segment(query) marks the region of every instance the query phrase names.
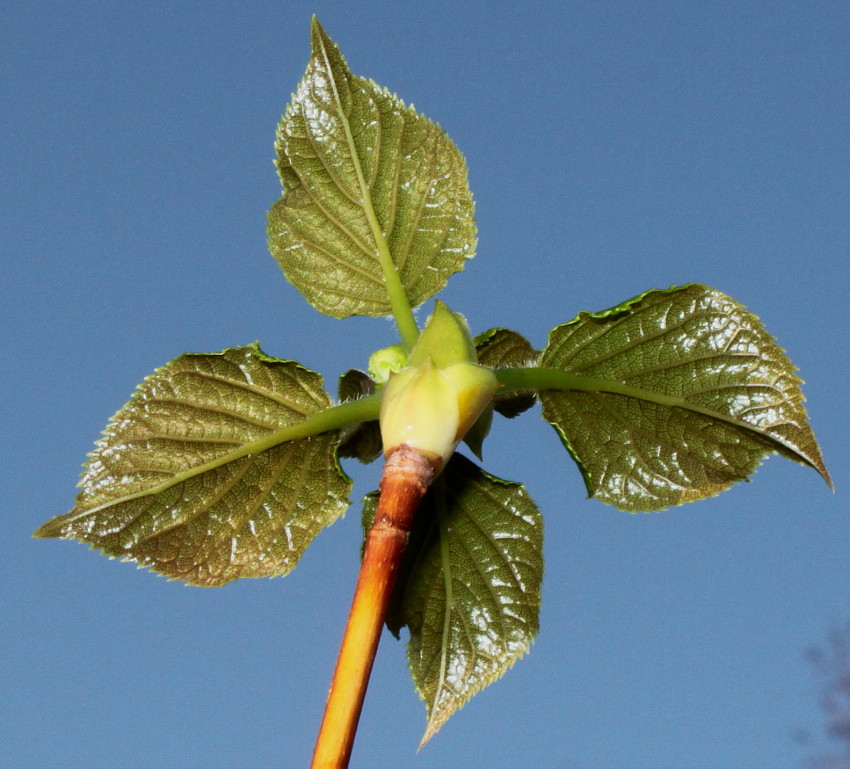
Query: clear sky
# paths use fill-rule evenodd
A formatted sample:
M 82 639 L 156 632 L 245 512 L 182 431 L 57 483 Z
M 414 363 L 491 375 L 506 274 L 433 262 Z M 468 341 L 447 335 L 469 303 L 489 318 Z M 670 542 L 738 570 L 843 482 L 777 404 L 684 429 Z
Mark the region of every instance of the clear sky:
M 249 580 L 213 590 L 186 588 L 66 542 L 29 539 L 38 524 L 70 508 L 81 462 L 104 425 L 146 375 L 184 351 L 209 352 L 259 339 L 267 353 L 318 369 L 329 382 L 396 338 L 389 321 L 320 317 L 285 280 L 265 246 L 264 213 L 280 193 L 272 160 L 274 128 L 307 63 L 310 15 L 315 11 L 356 72 L 386 85 L 444 127 L 468 158 L 480 235 L 478 255 L 441 296 L 478 331 L 507 324 L 541 347 L 549 329 L 584 310 L 602 310 L 650 288 L 697 281 L 727 292 L 758 314 L 801 369 L 814 428 L 837 486 L 833 495 L 815 472 L 773 457 L 750 482 L 708 501 L 653 515 L 629 515 L 586 499 L 579 473 L 537 411 L 497 424 L 485 448 L 485 469 L 524 482 L 546 516 L 546 569 L 540 635 L 530 654 L 462 711 L 417 755 L 425 713 L 407 677 L 403 644 L 384 636 L 351 766 L 409 769 L 692 769 L 796 767 L 816 749 L 794 740 L 804 731 L 821 740 L 815 679 L 803 651 L 850 618 L 850 511 L 848 507 L 848 264 L 850 181 L 850 5 L 839 0 L 786 2 L 385 2 L 135 2 L 6 2 L 0 12 L 0 93 L 3 469 L 0 604 L 0 764 L 18 769 L 307 767 L 357 570 L 359 507 L 319 536 L 293 574 L 282 580 Z M 378 468 L 348 464 L 356 499 L 376 486 Z

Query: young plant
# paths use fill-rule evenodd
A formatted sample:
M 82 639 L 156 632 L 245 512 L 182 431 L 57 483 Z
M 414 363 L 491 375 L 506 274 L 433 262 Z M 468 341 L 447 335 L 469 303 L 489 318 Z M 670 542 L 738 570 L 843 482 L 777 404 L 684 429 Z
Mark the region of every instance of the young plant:
M 211 588 L 239 578 L 283 575 L 292 570 L 314 537 L 346 511 L 351 485 L 338 459 L 385 460 L 379 491 L 365 497 L 362 566 L 312 765 L 346 767 L 382 626 L 397 636 L 407 627 L 410 674 L 428 712 L 424 743 L 473 695 L 501 676 L 529 647 L 538 629 L 542 564 L 542 516 L 522 485 L 492 476 L 454 450 L 463 440 L 478 457 L 495 413 L 512 419 L 538 402 L 582 474 L 590 495 L 626 511 L 654 511 L 716 494 L 750 475 L 767 453 L 778 453 L 813 468 L 831 482 L 806 416 L 796 370 L 753 314 L 721 292 L 696 284 L 645 293 L 604 312 L 585 312 L 551 331 L 546 348 L 538 352 L 517 332 L 500 327 L 472 337 L 463 317 L 438 302 L 421 332 L 411 310 L 435 295 L 474 253 L 476 231 L 464 157 L 441 129 L 374 82 L 353 75 L 334 43 L 313 19 L 311 60 L 277 130 L 276 151 L 283 196 L 268 212 L 269 246 L 287 278 L 318 311 L 336 317 L 393 315 L 401 343 L 372 354 L 367 373 L 352 370 L 342 376 L 335 405 L 317 374 L 297 363 L 267 356 L 257 345 L 178 357 L 149 376 L 109 423 L 88 459 L 74 509 L 43 524 L 35 536 L 73 538 L 176 580 Z

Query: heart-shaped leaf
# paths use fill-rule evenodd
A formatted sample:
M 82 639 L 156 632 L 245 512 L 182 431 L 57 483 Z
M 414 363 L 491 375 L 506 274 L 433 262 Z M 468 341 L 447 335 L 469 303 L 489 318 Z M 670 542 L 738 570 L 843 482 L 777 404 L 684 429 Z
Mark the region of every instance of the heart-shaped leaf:
M 268 228 L 270 249 L 289 279 L 317 310 L 337 318 L 353 315 L 383 316 L 394 312 L 392 296 L 396 288 L 406 294 L 409 305 L 419 305 L 443 287 L 449 276 L 463 268 L 465 260 L 473 256 L 476 240 L 473 200 L 468 186 L 465 160 L 443 130 L 374 82 L 353 75 L 335 44 L 314 19 L 312 31 L 312 52 L 307 70 L 278 128 L 276 147 L 284 196 L 270 210 Z
M 537 633 L 543 565 L 543 518 L 522 485 L 491 477 L 460 454 L 455 454 L 422 502 L 399 580 L 388 625 L 397 636 L 400 627 L 409 627 L 408 659 L 415 688 L 427 705 L 428 721 L 422 744 L 432 737 L 453 713 L 464 705 L 472 696 L 502 676 L 529 648 Z M 366 499 L 366 522 L 374 515 L 375 495 Z
M 323 432 L 322 416 L 330 404 L 319 375 L 295 363 L 272 359 L 253 345 L 216 354 L 184 354 L 147 377 L 127 404 L 111 420 L 88 460 L 74 509 L 47 522 L 35 536 L 76 538 L 114 557 L 134 561 L 168 577 L 203 586 L 217 586 L 238 578 L 283 575 L 291 570 L 315 535 L 345 512 L 351 483 L 336 463 L 337 431 Z
M 828 482 L 829 477 L 803 407 L 804 398 L 793 365 L 754 315 L 724 294 L 697 284 L 664 291 L 651 291 L 602 313 L 582 313 L 574 320 L 553 330 L 539 365 L 552 370 L 551 387 L 540 392 L 544 418 L 551 423 L 582 470 L 589 494 L 628 511 L 655 510 L 713 495 L 751 474 L 765 455 L 774 451 L 816 468 Z

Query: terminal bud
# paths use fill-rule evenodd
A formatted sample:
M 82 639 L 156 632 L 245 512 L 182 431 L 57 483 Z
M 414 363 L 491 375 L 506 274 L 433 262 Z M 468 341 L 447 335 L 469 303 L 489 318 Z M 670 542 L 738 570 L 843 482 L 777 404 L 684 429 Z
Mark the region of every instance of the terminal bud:
M 434 312 L 411 353 L 406 367 L 390 374 L 383 393 L 380 422 L 384 453 L 387 457 L 403 445 L 422 453 L 438 470 L 442 468 L 457 446 L 490 403 L 499 383 L 491 370 L 478 365 L 473 341 L 463 317 L 451 311 L 442 302 L 437 302 Z

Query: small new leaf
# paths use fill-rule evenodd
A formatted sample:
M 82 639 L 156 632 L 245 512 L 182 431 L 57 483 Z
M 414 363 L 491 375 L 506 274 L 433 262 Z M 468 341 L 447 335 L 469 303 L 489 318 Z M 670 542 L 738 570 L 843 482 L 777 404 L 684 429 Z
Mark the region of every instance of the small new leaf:
M 420 522 L 411 539 L 388 624 L 396 635 L 403 625 L 409 628 L 408 660 L 415 688 L 427 705 L 428 721 L 422 744 L 429 740 L 455 711 L 462 707 L 472 696 L 502 676 L 528 650 L 537 633 L 543 565 L 543 518 L 522 485 L 490 476 L 461 455 L 455 454 L 426 496 L 417 517 Z
M 393 313 L 392 294 L 397 280 L 411 306 L 419 305 L 443 287 L 450 275 L 462 269 L 466 260 L 473 256 L 476 240 L 473 200 L 468 185 L 465 159 L 443 130 L 374 82 L 353 75 L 335 44 L 314 19 L 312 34 L 312 53 L 307 70 L 278 128 L 276 145 L 283 196 L 269 211 L 268 231 L 270 248 L 290 282 L 321 312 L 339 318 L 355 315 L 381 316 Z
M 315 535 L 345 512 L 351 483 L 335 461 L 339 432 L 308 429 L 331 404 L 318 375 L 294 362 L 271 359 L 253 345 L 216 354 L 184 354 L 146 378 L 127 404 L 111 420 L 87 463 L 74 509 L 40 527 L 35 536 L 79 539 L 111 556 L 138 563 L 168 577 L 201 586 L 217 586 L 239 578 L 284 575 L 291 570 Z M 289 434 L 298 439 L 282 441 Z
M 804 398 L 793 365 L 752 313 L 721 292 L 696 284 L 663 291 L 651 291 L 603 313 L 581 313 L 576 319 L 553 330 L 539 366 L 563 372 L 564 388 L 540 390 L 544 418 L 552 424 L 583 472 L 589 494 L 627 511 L 651 511 L 710 496 L 751 475 L 766 454 L 777 452 L 814 468 L 829 482 L 829 477 L 803 407 Z

